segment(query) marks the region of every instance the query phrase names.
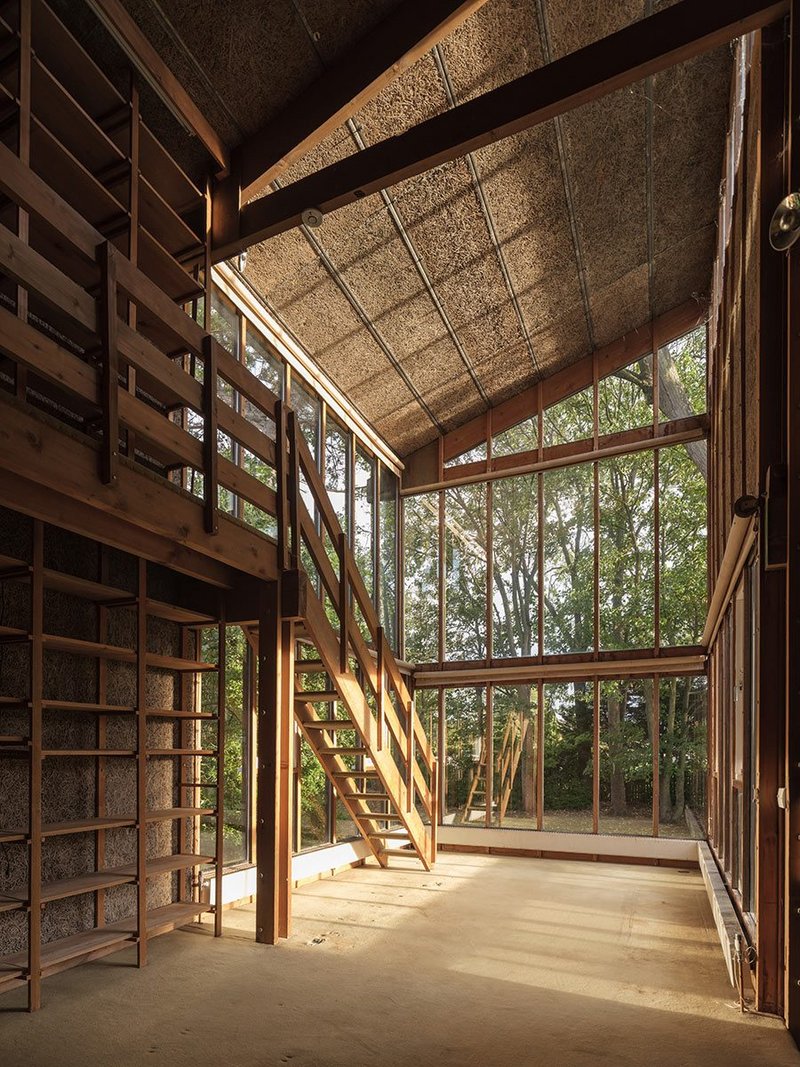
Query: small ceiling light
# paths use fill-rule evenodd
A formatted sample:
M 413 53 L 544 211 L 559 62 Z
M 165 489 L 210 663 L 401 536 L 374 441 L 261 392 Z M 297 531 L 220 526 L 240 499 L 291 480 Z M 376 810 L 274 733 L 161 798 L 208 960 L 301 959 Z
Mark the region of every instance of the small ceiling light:
M 772 248 L 778 251 L 787 251 L 800 237 L 800 193 L 792 193 L 782 200 L 775 211 L 770 224 L 769 237 Z
M 321 226 L 323 219 L 323 213 L 317 208 L 308 208 L 302 212 L 301 218 L 302 224 L 310 228 L 317 228 Z

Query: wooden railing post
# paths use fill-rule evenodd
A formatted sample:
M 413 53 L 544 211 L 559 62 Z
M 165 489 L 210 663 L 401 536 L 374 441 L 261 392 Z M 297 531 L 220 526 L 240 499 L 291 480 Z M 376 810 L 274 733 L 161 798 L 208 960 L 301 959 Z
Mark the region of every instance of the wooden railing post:
M 385 641 L 383 627 L 379 626 L 377 630 L 377 691 L 376 695 L 377 705 L 377 712 L 378 736 L 377 746 L 379 750 L 383 748 L 385 740 L 385 664 L 384 658 L 385 652 Z
M 431 863 L 436 863 L 436 850 L 438 846 L 438 760 L 434 757 L 431 769 Z
M 347 671 L 349 658 L 349 620 L 350 610 L 348 557 L 347 552 L 347 542 L 345 533 L 341 532 L 339 536 L 338 550 L 340 571 L 339 576 L 339 600 L 338 609 L 340 624 L 340 668 L 342 672 Z
M 288 452 L 287 439 L 287 407 L 281 399 L 275 405 L 276 440 L 275 451 L 276 481 L 276 503 L 278 558 L 278 570 L 288 570 L 288 528 L 289 514 L 287 492 L 287 476 L 286 478 Z
M 297 445 L 297 423 L 296 414 L 293 409 L 288 409 L 287 427 L 288 445 L 287 486 L 289 512 L 289 530 L 290 536 L 289 559 L 289 565 L 291 569 L 298 569 L 300 564 L 299 494 L 300 490 L 299 467 Z
M 100 479 L 105 484 L 113 484 L 117 479 L 119 435 L 118 387 L 119 389 L 117 306 L 117 272 L 116 249 L 107 241 L 99 245 L 97 255 L 101 274 L 98 317 L 100 337 L 101 363 L 101 398 L 103 444 L 100 465 Z
M 204 522 L 207 534 L 216 534 L 218 530 L 218 458 L 217 435 L 218 426 L 217 403 L 217 369 L 216 344 L 212 336 L 206 335 L 203 339 L 203 404 Z
M 406 751 L 407 773 L 407 809 L 410 813 L 414 808 L 414 766 L 416 757 L 415 746 L 414 719 L 415 714 L 413 702 L 410 698 L 406 705 L 406 722 L 407 734 L 406 741 L 407 747 Z

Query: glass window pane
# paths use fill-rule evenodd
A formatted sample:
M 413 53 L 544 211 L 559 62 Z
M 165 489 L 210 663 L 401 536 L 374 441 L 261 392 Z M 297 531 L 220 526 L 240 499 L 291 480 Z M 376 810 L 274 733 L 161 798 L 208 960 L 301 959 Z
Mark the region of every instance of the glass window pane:
M 283 395 L 284 366 L 279 357 L 275 354 L 261 334 L 249 323 L 247 323 L 245 345 L 245 365 L 257 377 L 279 398 Z
M 212 292 L 211 315 L 211 333 L 221 345 L 227 349 L 235 358 L 239 359 L 239 318 L 236 308 L 215 288 Z
M 652 785 L 653 781 L 653 679 L 624 679 L 600 682 L 600 784 L 599 833 L 651 836 L 653 831 Z
M 249 818 L 251 731 L 248 646 L 241 626 L 227 626 L 226 632 L 224 783 L 223 861 L 227 865 L 243 863 L 249 859 Z M 215 852 L 216 819 L 204 816 L 201 821 L 201 851 L 210 855 Z M 218 652 L 218 633 L 215 627 L 202 630 L 202 658 L 216 663 Z M 202 686 L 202 710 L 216 713 L 217 707 L 216 680 L 209 676 Z M 214 748 L 216 743 L 216 723 L 203 722 L 200 747 Z M 202 760 L 201 780 L 216 781 L 214 760 Z
M 305 389 L 296 378 L 292 378 L 291 391 L 291 406 L 295 410 L 299 427 L 314 458 L 318 461 L 319 455 L 320 421 L 321 404 L 318 398 Z
M 487 597 L 486 548 L 487 496 L 485 483 L 445 490 L 445 577 L 446 659 L 480 659 L 486 657 L 486 603 Z
M 594 644 L 594 619 L 593 596 L 594 574 L 594 543 L 593 470 L 591 464 L 549 470 L 544 473 L 544 589 L 543 593 L 545 653 L 590 651 Z
M 325 470 L 325 484 L 332 504 L 343 530 L 347 533 L 347 519 L 349 479 L 348 464 L 349 442 L 349 434 L 336 423 L 329 418 L 326 429 Z
M 661 646 L 689 645 L 699 642 L 704 628 L 707 611 L 707 443 L 699 440 L 688 445 L 661 449 L 659 453 L 660 598 Z
M 398 480 L 396 474 L 381 465 L 380 483 L 380 591 L 381 609 L 380 616 L 387 640 L 393 649 L 397 649 L 397 540 Z
M 495 435 L 492 444 L 492 453 L 495 457 L 536 450 L 538 449 L 538 416 L 534 416 Z
M 543 414 L 543 443 L 545 447 L 592 438 L 594 429 L 593 402 L 595 396 L 592 386 L 546 409 Z
M 446 739 L 447 762 L 446 773 L 445 824 L 459 823 L 485 825 L 486 800 L 485 689 L 476 687 L 446 690 L 445 697 Z
M 592 833 L 593 828 L 593 738 L 594 708 L 593 682 L 547 684 L 544 688 L 544 798 L 543 827 L 544 831 Z
M 404 595 L 405 657 L 412 663 L 431 663 L 439 660 L 438 551 L 438 539 L 439 521 L 438 517 L 439 497 L 437 493 L 405 497 L 404 502 Z
M 601 436 L 651 424 L 653 420 L 653 357 L 649 354 L 634 363 L 600 380 L 598 384 L 598 431 Z
M 300 741 L 300 848 L 305 849 L 327 843 L 330 839 L 328 829 L 328 791 L 325 773 L 305 738 L 301 736 Z
M 432 747 L 434 754 L 438 754 L 439 693 L 437 689 L 417 689 L 414 696 L 416 713 L 422 724 L 428 739 Z
M 355 525 L 354 556 L 368 592 L 374 599 L 375 539 L 375 485 L 376 471 L 374 458 L 357 446 L 356 453 L 355 484 Z
M 448 460 L 444 464 L 445 468 L 466 464 L 478 461 L 485 461 L 487 457 L 487 447 L 486 442 L 481 442 L 480 444 Z
M 705 412 L 707 408 L 707 340 L 706 327 L 702 326 L 691 333 L 662 347 L 659 352 L 659 404 L 661 421 L 670 421 Z
M 492 824 L 499 827 L 537 829 L 537 686 L 521 685 L 510 687 L 495 687 L 493 697 L 493 795 Z
M 493 554 L 493 655 L 497 657 L 516 657 L 536 654 L 538 647 L 538 479 L 535 474 L 497 480 L 492 487 Z
M 707 749 L 707 681 L 704 676 L 663 678 L 660 684 L 660 737 L 659 834 L 666 837 L 704 839 L 706 835 Z
M 650 450 L 599 461 L 600 523 L 599 616 L 601 649 L 621 649 L 654 646 L 655 557 L 654 538 L 654 457 Z

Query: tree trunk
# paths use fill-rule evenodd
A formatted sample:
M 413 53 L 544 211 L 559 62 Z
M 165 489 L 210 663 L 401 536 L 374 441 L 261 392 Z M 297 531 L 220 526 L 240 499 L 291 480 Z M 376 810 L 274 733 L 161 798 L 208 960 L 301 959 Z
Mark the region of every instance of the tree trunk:
M 674 821 L 675 816 L 672 804 L 671 791 L 671 786 L 674 752 L 676 703 L 677 703 L 677 678 L 671 678 L 669 682 L 669 698 L 667 720 L 667 726 L 664 738 L 664 759 L 660 777 L 660 796 L 659 813 L 661 822 L 666 823 Z
M 521 730 L 527 720 L 529 724 L 520 761 L 519 773 L 522 777 L 521 786 L 522 805 L 524 814 L 535 819 L 537 811 L 537 760 L 536 737 L 536 718 L 530 713 L 531 686 L 521 686 L 517 688 L 519 702 Z M 538 713 L 543 715 L 543 709 L 539 709 Z
M 627 807 L 624 772 L 619 763 L 622 748 L 620 734 L 623 701 L 621 695 L 608 695 L 607 707 L 609 735 L 608 742 L 611 753 L 610 812 L 611 816 L 624 816 L 627 812 Z

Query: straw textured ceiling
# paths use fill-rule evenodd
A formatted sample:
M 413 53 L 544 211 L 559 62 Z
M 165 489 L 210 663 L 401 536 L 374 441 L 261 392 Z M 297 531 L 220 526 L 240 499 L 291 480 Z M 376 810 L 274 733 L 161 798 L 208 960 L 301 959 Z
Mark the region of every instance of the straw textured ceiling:
M 322 367 L 402 456 L 520 390 L 693 296 L 702 301 L 709 293 L 731 76 L 731 51 L 727 47 L 404 183 L 331 214 L 317 230 L 296 229 L 248 250 L 246 277 Z M 234 144 L 275 114 L 393 6 L 392 0 L 247 0 L 222 7 L 213 0 L 125 0 L 127 6 L 222 134 Z M 555 59 L 658 9 L 650 0 L 489 0 L 479 11 L 302 161 L 283 180 L 289 182 Z

